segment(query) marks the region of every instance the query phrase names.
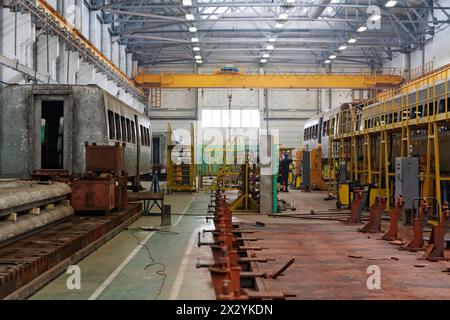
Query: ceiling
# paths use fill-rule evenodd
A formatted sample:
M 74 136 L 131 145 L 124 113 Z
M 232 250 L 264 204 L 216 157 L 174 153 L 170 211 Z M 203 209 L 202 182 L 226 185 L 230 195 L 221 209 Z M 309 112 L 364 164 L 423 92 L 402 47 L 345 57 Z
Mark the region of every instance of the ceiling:
M 386 7 L 387 0 L 194 0 L 139 0 L 121 0 L 109 1 L 95 0 L 95 7 L 104 11 L 105 15 L 114 21 L 114 33 L 139 62 L 140 66 L 231 64 L 242 65 L 259 65 L 282 66 L 336 64 L 354 66 L 362 65 L 379 66 L 397 52 L 406 52 L 421 45 L 449 22 L 450 8 L 439 6 L 438 1 L 428 0 L 398 1 L 394 7 Z M 380 19 L 376 18 L 377 11 L 367 12 L 370 4 L 380 7 Z M 358 32 L 359 27 L 366 26 L 369 20 L 369 28 L 362 32 Z M 191 38 L 197 38 L 199 43 L 193 43 Z M 349 39 L 355 39 L 355 43 L 349 43 Z M 193 51 L 194 47 L 198 47 L 200 51 Z M 195 61 L 201 59 L 201 63 Z

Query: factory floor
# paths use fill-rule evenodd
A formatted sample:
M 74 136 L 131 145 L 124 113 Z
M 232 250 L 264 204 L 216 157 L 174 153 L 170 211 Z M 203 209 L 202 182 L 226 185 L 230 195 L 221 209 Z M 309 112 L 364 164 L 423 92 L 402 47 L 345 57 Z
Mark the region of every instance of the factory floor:
M 171 205 L 172 219 L 172 226 L 164 229 L 160 232 L 152 232 L 136 230 L 140 227 L 160 227 L 160 217 L 146 216 L 141 218 L 104 245 L 85 259 L 78 263 L 81 271 L 81 289 L 68 290 L 66 283 L 71 274 L 63 274 L 32 296 L 31 299 L 75 299 L 79 300 L 92 299 L 142 300 L 165 299 L 197 299 L 201 300 L 216 299 L 207 269 L 196 269 L 197 258 L 205 257 L 207 260 L 210 256 L 210 249 L 206 247 L 197 248 L 197 232 L 208 227 L 204 218 L 196 215 L 205 215 L 210 196 L 203 194 L 177 193 L 165 196 L 165 203 Z
M 276 270 L 293 257 L 297 260 L 292 267 L 286 271 L 284 276 L 274 280 L 266 280 L 268 290 L 280 291 L 295 294 L 297 299 L 343 299 L 347 300 L 378 299 L 387 299 L 391 300 L 402 299 L 422 300 L 429 299 L 450 299 L 450 278 L 448 272 L 441 272 L 450 266 L 450 262 L 429 262 L 425 260 L 418 260 L 424 252 L 411 252 L 398 250 L 399 246 L 391 244 L 387 241 L 381 240 L 382 234 L 370 234 L 358 232 L 359 226 L 349 226 L 337 221 L 303 220 L 277 217 L 266 219 L 272 222 L 254 234 L 254 237 L 265 239 L 257 243 L 263 247 L 269 247 L 264 252 L 264 256 L 277 259 L 276 261 L 260 265 L 260 270 L 265 273 Z M 279 196 L 288 202 L 296 202 L 296 212 L 288 211 L 288 213 L 309 213 L 311 209 L 335 211 L 335 201 L 323 201 L 327 192 L 315 192 L 307 193 L 292 191 L 288 193 L 283 193 Z M 374 283 L 373 278 L 369 278 L 376 268 L 380 271 L 380 288 L 368 289 Z M 400 226 L 399 232 L 404 240 L 411 240 L 412 228 Z M 381 230 L 388 230 L 388 222 L 384 222 Z
M 235 213 L 234 219 L 255 230 L 254 237 L 262 239 L 256 244 L 267 249 L 257 253 L 259 257 L 273 258 L 277 260 L 258 264 L 259 270 L 273 273 L 293 257 L 297 260 L 280 278 L 264 280 L 268 289 L 296 295 L 296 299 L 450 299 L 450 279 L 448 274 L 443 272 L 450 264 L 446 262 L 431 262 L 416 260 L 422 254 L 399 251 L 397 247 L 379 239 L 381 234 L 364 234 L 357 231 L 358 226 L 348 226 L 336 221 L 323 221 L 274 217 L 258 214 L 245 214 Z M 172 226 L 163 232 L 152 232 L 125 230 L 78 264 L 81 269 L 81 290 L 68 290 L 66 284 L 69 275 L 64 273 L 30 298 L 32 299 L 215 299 L 208 269 L 195 269 L 197 261 L 211 261 L 210 249 L 205 246 L 197 248 L 197 231 L 211 228 L 200 215 L 206 214 L 209 195 L 202 193 L 196 194 L 176 193 L 166 196 L 166 202 L 172 206 Z M 287 213 L 309 213 L 312 208 L 316 211 L 334 209 L 335 201 L 322 201 L 326 194 L 321 192 L 305 193 L 293 190 L 288 193 L 281 193 L 279 198 L 295 203 L 296 210 Z M 381 289 L 369 290 L 367 286 L 368 266 L 381 270 Z M 142 217 L 129 228 L 159 226 L 160 217 Z M 255 227 L 255 221 L 264 222 L 266 227 Z

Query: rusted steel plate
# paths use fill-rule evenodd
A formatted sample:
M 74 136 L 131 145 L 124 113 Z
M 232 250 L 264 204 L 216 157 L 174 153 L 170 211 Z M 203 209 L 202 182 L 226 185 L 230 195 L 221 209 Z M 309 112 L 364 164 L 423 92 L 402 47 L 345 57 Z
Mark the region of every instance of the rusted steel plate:
M 139 214 L 140 204 L 136 205 L 130 205 L 127 210 L 109 216 L 93 217 L 83 217 L 71 216 L 67 220 L 26 238 L 21 239 L 15 242 L 0 248 L 0 298 L 4 298 L 12 292 L 27 284 L 37 277 L 71 256 L 89 244 L 103 236 L 134 216 Z

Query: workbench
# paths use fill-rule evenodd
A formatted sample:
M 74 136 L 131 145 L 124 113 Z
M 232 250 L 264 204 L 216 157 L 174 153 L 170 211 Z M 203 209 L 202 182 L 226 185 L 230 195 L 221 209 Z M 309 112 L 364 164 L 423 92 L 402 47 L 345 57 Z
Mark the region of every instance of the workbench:
M 164 204 L 164 192 L 157 193 L 151 192 L 146 192 L 148 191 L 144 192 L 138 192 L 128 193 L 127 195 L 129 203 L 130 202 L 143 201 L 143 213 L 145 216 L 152 215 L 151 211 L 155 204 L 160 210 L 162 215 Z

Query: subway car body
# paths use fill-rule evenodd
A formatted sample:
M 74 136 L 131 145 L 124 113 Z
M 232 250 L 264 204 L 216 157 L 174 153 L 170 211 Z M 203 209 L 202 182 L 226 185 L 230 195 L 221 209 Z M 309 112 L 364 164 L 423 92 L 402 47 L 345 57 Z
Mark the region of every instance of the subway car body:
M 311 150 L 316 149 L 320 145 L 321 147 L 322 157 L 323 161 L 328 159 L 329 147 L 329 140 L 330 134 L 336 134 L 337 130 L 335 126 L 330 126 L 330 120 L 334 115 L 334 117 L 338 116 L 339 112 L 343 107 L 348 106 L 346 105 L 336 108 L 332 109 L 322 112 L 318 115 L 312 117 L 305 122 L 304 129 L 304 146 L 305 150 Z
M 29 179 L 35 171 L 66 171 L 71 176 L 76 177 L 85 174 L 85 142 L 101 145 L 113 145 L 118 142 L 126 144 L 125 151 L 126 169 L 130 177 L 151 173 L 152 143 L 152 134 L 150 122 L 147 116 L 137 111 L 95 85 L 10 85 L 0 90 L 0 178 L 16 178 Z
M 450 86 L 450 80 L 436 81 L 435 87 L 424 86 L 413 88 L 406 93 L 394 95 L 387 98 L 383 102 L 363 103 L 357 104 L 347 103 L 313 117 L 305 122 L 304 135 L 304 148 L 310 150 L 316 148 L 320 144 L 322 148 L 322 160 L 324 165 L 328 162 L 329 144 L 330 133 L 347 135 L 353 132 L 357 138 L 355 150 L 347 150 L 344 154 L 356 154 L 356 159 L 363 159 L 363 139 L 364 133 L 375 133 L 383 126 L 390 131 L 388 156 L 391 160 L 401 156 L 401 126 L 409 126 L 413 128 L 411 132 L 411 156 L 419 157 L 422 167 L 427 153 L 427 117 L 433 116 L 437 122 L 441 122 L 439 130 L 440 169 L 443 175 L 450 176 L 450 153 L 446 152 L 450 147 L 450 128 L 444 124 L 448 121 L 447 115 L 450 111 L 450 98 L 444 94 Z M 377 134 L 373 134 L 373 140 L 371 144 L 371 158 L 372 170 L 379 170 L 379 148 L 380 138 Z M 329 121 L 331 115 L 333 120 Z

